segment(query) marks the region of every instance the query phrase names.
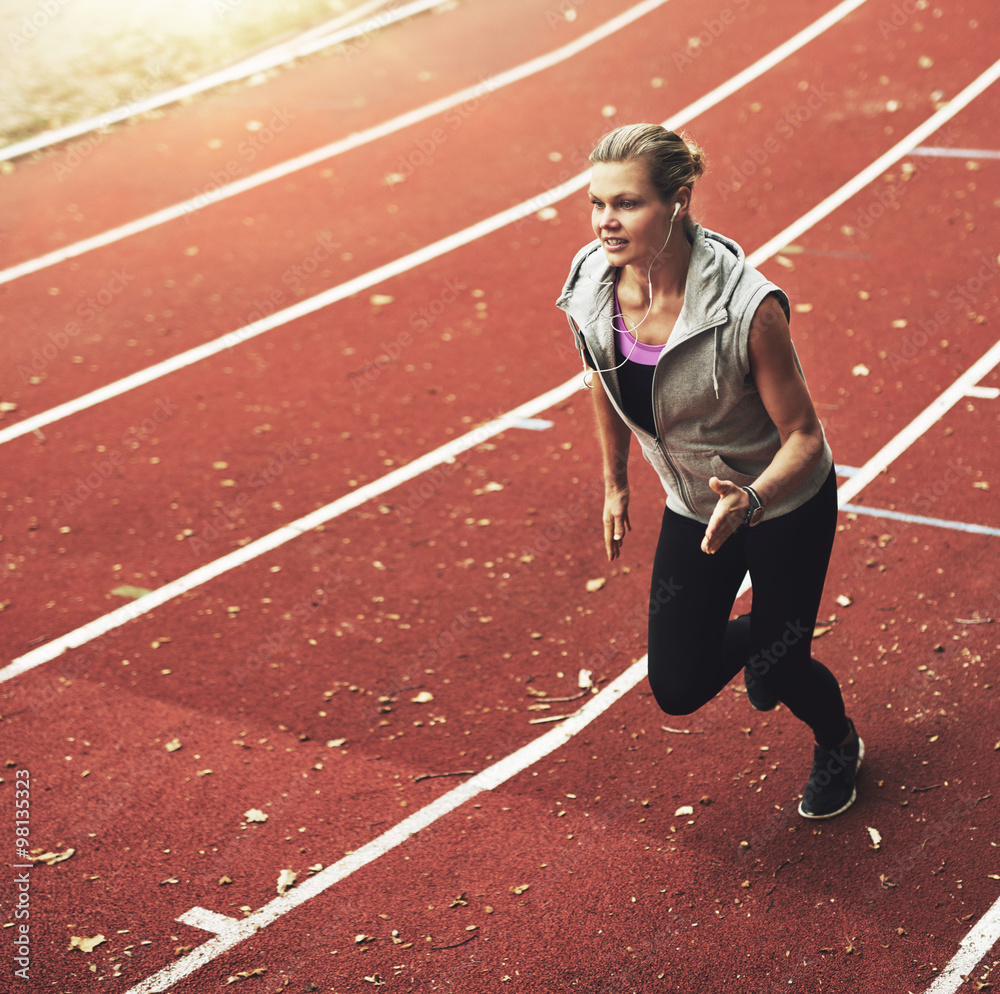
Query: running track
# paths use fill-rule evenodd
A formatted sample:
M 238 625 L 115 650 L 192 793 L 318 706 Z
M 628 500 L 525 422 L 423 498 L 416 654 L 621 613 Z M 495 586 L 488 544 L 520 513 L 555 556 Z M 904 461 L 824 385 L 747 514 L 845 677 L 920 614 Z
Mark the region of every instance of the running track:
M 468 0 L 292 67 L 258 86 L 222 89 L 89 143 L 50 148 L 3 177 L 2 300 L 4 477 L 2 735 L 11 882 L 4 890 L 4 981 L 15 991 L 205 992 L 239 982 L 245 990 L 710 991 L 954 992 L 990 983 L 997 957 L 996 744 L 997 486 L 997 110 L 993 46 L 1000 14 L 991 3 L 722 4 Z M 708 147 L 712 167 L 695 198 L 702 222 L 735 236 L 794 300 L 793 333 L 841 471 L 842 517 L 816 651 L 838 674 L 869 749 L 856 807 L 830 824 L 804 823 L 794 811 L 811 755 L 808 736 L 785 711 L 759 716 L 735 685 L 690 719 L 660 715 L 644 687 L 643 603 L 661 499 L 651 474 L 634 467 L 634 529 L 614 570 L 602 559 L 597 448 L 564 322 L 552 305 L 573 251 L 588 235 L 586 199 L 577 180 L 594 139 L 614 124 L 643 118 L 688 128 Z M 14 978 L 16 772 L 29 769 L 31 848 L 73 855 L 29 872 L 31 980 Z M 88 249 L 78 244 L 180 203 L 180 216 Z M 282 175 L 214 203 L 215 190 L 273 167 Z M 282 164 L 330 145 L 323 162 L 282 170 Z M 573 699 L 580 669 L 591 670 L 597 692 Z M 282 870 L 298 876 L 282 898 L 275 891 Z M 101 935 L 91 953 L 70 943 Z

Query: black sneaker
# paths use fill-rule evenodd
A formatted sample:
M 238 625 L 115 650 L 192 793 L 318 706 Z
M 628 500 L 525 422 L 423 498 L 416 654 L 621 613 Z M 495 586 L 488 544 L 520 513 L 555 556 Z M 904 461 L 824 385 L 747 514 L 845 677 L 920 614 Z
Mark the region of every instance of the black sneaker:
M 852 721 L 848 719 L 851 729 L 852 737 L 846 744 L 830 749 L 815 743 L 812 773 L 803 793 L 803 798 L 797 810 L 803 817 L 813 819 L 831 818 L 845 811 L 856 799 L 855 778 L 864 755 L 864 745 L 857 732 Z
M 744 681 L 749 702 L 755 710 L 764 712 L 773 710 L 779 702 L 779 698 L 763 684 L 761 680 L 755 676 L 749 663 L 744 669 Z

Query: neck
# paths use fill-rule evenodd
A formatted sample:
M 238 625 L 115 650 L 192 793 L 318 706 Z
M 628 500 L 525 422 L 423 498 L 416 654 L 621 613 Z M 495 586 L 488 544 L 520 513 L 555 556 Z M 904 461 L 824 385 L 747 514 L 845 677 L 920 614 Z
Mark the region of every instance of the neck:
M 677 299 L 684 295 L 691 254 L 691 246 L 681 229 L 674 233 L 661 253 L 655 259 L 625 265 L 621 278 L 631 290 L 640 294 L 648 304 L 652 293 L 652 301 Z

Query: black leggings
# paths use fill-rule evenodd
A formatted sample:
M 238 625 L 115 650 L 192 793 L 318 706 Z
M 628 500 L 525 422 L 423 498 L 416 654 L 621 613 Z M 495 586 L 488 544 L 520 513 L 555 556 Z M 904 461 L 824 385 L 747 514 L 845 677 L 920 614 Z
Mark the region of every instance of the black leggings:
M 797 510 L 732 534 L 713 556 L 700 551 L 705 525 L 666 509 L 653 566 L 649 614 L 649 682 L 660 709 L 671 715 L 690 714 L 709 701 L 749 663 L 755 678 L 813 730 L 817 742 L 832 748 L 850 732 L 839 684 L 831 672 L 811 656 L 811 642 L 836 529 L 837 513 L 836 477 L 833 471 L 818 493 Z M 752 583 L 752 613 L 730 621 L 730 614 L 739 588 L 748 570 Z

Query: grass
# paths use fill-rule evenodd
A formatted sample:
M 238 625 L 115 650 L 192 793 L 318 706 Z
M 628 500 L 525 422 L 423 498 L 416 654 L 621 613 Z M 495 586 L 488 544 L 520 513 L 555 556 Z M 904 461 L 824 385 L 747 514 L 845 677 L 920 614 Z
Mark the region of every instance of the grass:
M 360 0 L 111 0 L 5 0 L 0 7 L 0 147 L 44 131 L 98 115 L 122 105 L 197 78 L 361 5 Z

